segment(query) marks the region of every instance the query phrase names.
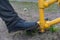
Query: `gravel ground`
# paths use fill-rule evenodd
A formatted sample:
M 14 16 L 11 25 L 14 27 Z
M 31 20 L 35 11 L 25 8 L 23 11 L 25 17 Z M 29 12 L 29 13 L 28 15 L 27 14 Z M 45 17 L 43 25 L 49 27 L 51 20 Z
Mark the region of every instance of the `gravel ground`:
M 28 21 L 38 21 L 39 17 L 38 14 L 39 16 L 38 12 L 38 8 L 36 3 L 29 3 L 23 2 L 25 3 L 17 2 L 11 2 L 11 3 L 15 10 L 18 14 L 18 16 Z M 55 32 L 53 33 L 48 31 L 45 33 L 40 34 L 36 33 L 35 34 L 34 36 L 30 36 L 26 35 L 24 31 L 18 31 L 20 32 L 12 33 L 9 34 L 12 39 L 15 40 L 60 40 L 60 31 Z M 52 20 L 53 19 L 58 18 L 56 17 L 60 17 L 60 10 L 57 6 L 57 5 L 53 6 L 49 7 L 51 8 L 46 9 L 45 13 L 45 17 L 47 17 Z M 55 25 L 59 27 L 60 25 L 60 24 Z
M 18 2 L 20 3 L 13 2 L 11 3 L 17 13 L 18 13 L 19 17 L 20 17 L 28 21 L 37 21 L 39 17 L 38 11 L 38 7 L 37 4 L 33 3 L 22 3 Z M 14 35 L 13 34 L 13 39 L 16 40 L 60 40 L 60 31 L 56 31 L 58 32 L 50 33 L 52 32 L 48 32 L 41 34 L 37 34 L 37 33 L 33 36 L 28 36 L 24 34 L 24 32 L 21 33 L 21 32 Z M 59 10 L 60 12 L 59 7 L 56 6 L 58 5 L 53 6 L 53 4 L 50 8 L 46 9 L 45 13 L 45 17 L 49 18 L 50 20 L 54 19 L 58 17 L 60 17 L 60 13 Z M 59 24 L 55 25 L 59 27 L 60 25 Z M 26 12 L 25 10 L 26 8 Z M 17 6 L 17 4 L 18 4 L 18 5 Z

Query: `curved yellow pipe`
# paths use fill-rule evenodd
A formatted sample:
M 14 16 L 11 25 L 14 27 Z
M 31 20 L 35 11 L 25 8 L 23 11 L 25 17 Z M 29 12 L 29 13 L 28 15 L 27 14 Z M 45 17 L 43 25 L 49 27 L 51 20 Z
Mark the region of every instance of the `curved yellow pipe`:
M 56 3 L 54 2 L 58 2 L 58 0 L 52 0 L 48 1 L 45 1 L 44 4 L 45 8 L 49 7 L 50 5 Z

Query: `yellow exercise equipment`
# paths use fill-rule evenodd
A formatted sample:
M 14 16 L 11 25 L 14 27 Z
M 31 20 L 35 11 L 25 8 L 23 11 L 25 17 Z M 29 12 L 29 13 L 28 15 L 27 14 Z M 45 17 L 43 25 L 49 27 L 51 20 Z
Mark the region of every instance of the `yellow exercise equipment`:
M 52 25 L 59 23 L 60 23 L 60 18 L 56 18 L 55 20 L 50 21 L 46 21 L 44 17 L 44 9 L 49 7 L 51 5 L 55 3 L 58 3 L 59 7 L 60 5 L 60 0 L 38 0 L 38 4 L 39 12 L 39 19 L 38 24 L 40 25 L 39 29 L 40 27 L 40 32 L 45 32 L 45 29 L 47 29 Z

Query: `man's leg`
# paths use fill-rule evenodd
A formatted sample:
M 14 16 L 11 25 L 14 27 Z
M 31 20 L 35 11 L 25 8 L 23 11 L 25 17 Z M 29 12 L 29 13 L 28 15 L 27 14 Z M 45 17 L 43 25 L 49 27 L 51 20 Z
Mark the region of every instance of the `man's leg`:
M 26 21 L 18 17 L 17 13 L 16 13 L 10 4 L 8 0 L 0 0 L 0 17 L 4 20 L 6 24 L 8 29 L 9 29 L 9 32 L 14 31 L 27 29 L 30 30 L 36 28 L 38 24 L 36 23 L 38 22 L 24 22 Z

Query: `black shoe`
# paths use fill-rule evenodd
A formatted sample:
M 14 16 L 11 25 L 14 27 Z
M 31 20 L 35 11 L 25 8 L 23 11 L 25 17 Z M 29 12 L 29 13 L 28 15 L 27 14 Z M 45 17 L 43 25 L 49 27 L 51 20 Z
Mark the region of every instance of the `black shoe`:
M 11 26 L 9 32 L 14 32 L 22 30 L 33 30 L 37 28 L 38 28 L 38 23 L 36 22 L 17 22 L 19 23 L 15 23 L 17 24 L 12 27 Z

